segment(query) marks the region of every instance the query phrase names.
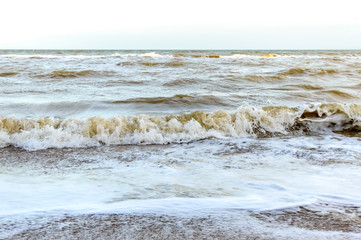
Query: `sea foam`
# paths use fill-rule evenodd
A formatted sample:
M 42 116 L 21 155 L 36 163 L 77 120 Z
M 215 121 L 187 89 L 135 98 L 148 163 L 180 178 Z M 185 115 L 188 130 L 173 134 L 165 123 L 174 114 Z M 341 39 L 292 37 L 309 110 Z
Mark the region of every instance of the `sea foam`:
M 50 148 L 79 147 L 106 145 L 141 144 L 165 144 L 186 142 L 209 138 L 240 137 L 271 137 L 275 135 L 300 134 L 309 134 L 313 132 L 352 131 L 361 131 L 361 109 L 360 105 L 324 104 L 305 106 L 301 108 L 277 107 L 266 107 L 260 108 L 247 106 L 241 107 L 235 111 L 220 110 L 210 113 L 203 111 L 197 111 L 190 113 L 178 115 L 158 116 L 151 116 L 144 114 L 133 116 L 118 115 L 110 118 L 105 118 L 98 116 L 82 119 L 68 118 L 70 119 L 42 118 L 34 119 L 0 118 L 0 146 L 4 147 L 10 145 L 29 150 L 34 150 Z

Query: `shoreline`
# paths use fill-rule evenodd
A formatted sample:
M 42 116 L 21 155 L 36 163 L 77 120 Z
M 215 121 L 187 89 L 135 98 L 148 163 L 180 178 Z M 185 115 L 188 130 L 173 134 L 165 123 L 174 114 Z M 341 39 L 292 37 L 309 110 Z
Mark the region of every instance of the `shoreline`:
M 333 239 L 361 239 L 361 217 L 358 207 L 334 205 L 327 203 L 286 209 L 260 212 L 235 209 L 231 210 L 211 211 L 207 213 L 179 214 L 135 213 L 99 213 L 72 215 L 66 214 L 45 219 L 40 215 L 38 221 L 43 222 L 30 226 L 38 220 L 26 219 L 30 224 L 27 229 L 19 230 L 7 235 L 4 239 L 134 239 L 250 239 Z M 8 223 L 7 230 L 18 223 Z

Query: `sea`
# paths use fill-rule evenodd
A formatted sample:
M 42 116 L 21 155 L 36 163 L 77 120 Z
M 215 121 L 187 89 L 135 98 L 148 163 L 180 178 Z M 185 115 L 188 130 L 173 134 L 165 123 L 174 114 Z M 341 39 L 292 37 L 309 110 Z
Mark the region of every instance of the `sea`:
M 113 50 L 0 50 L 0 239 L 361 239 L 361 51 L 351 50 Z

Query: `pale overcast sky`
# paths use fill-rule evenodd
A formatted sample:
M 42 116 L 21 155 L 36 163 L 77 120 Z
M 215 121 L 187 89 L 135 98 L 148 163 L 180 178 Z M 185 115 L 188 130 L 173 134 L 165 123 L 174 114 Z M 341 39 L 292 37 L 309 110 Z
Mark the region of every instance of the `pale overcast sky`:
M 180 1 L 152 0 L 133 0 L 129 1 L 111 0 L 64 0 L 60 1 L 40 0 L 2 0 L 0 19 L 1 24 L 0 49 L 8 48 L 45 49 L 87 49 L 91 48 L 100 49 L 361 49 L 361 2 L 357 0 L 345 0 L 341 1 L 325 0 L 224 0 L 220 1 L 204 0 L 184 0 Z

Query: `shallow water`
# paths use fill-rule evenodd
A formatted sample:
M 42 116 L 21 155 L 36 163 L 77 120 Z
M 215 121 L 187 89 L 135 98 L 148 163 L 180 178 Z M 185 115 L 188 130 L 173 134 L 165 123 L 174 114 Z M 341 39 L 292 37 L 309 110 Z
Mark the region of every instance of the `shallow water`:
M 132 239 L 144 237 L 166 239 L 171 232 L 175 239 L 203 238 L 214 239 L 250 238 L 273 239 L 317 239 L 321 238 L 342 239 L 360 239 L 361 161 L 361 87 L 360 83 L 361 51 L 97 51 L 29 51 L 1 50 L 0 55 L 0 186 L 0 238 L 27 238 L 40 239 L 76 237 L 85 238 L 97 238 L 96 231 Z M 66 225 L 70 227 L 62 232 L 57 231 Z

